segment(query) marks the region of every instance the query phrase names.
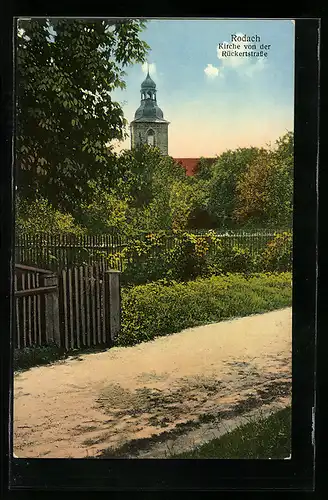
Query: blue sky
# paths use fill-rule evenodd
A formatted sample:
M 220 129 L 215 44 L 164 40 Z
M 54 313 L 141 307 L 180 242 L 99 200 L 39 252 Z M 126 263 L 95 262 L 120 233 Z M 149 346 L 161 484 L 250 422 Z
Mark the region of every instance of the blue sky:
M 147 27 L 141 36 L 151 48 L 148 58 L 151 75 L 157 85 L 157 101 L 164 113 L 164 117 L 169 121 L 169 155 L 176 157 L 214 156 L 228 149 L 251 146 L 263 146 L 274 141 L 288 130 L 293 130 L 294 112 L 294 23 L 290 20 L 204 20 L 153 20 L 148 22 Z M 145 76 L 146 66 L 134 65 L 126 69 L 126 90 L 115 90 L 113 98 L 124 103 L 123 107 L 126 118 L 131 121 L 140 102 L 140 86 Z M 260 37 L 256 50 L 263 44 L 271 46 L 266 57 L 227 57 L 218 48 L 219 43 L 230 42 L 233 34 Z M 127 139 L 118 148 L 129 148 L 131 140 Z M 243 42 L 239 42 L 241 52 L 247 50 Z

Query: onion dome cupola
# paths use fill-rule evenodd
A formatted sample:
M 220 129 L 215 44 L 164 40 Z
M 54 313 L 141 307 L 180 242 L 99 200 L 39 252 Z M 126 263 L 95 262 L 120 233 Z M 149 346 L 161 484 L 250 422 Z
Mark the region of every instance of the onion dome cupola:
M 146 144 L 156 146 L 161 150 L 163 154 L 168 154 L 168 121 L 164 119 L 163 111 L 162 111 L 157 104 L 157 93 L 156 84 L 150 76 L 148 67 L 147 76 L 141 84 L 140 94 L 141 98 L 140 107 L 136 110 L 134 118 L 130 125 L 131 133 L 131 148 L 135 148 L 139 144 Z

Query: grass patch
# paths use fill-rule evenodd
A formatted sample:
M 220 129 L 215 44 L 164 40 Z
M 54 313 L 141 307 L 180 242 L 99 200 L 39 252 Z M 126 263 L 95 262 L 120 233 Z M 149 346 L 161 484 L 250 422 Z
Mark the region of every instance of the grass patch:
M 219 438 L 215 439 L 196 448 L 192 451 L 173 455 L 169 458 L 180 459 L 204 459 L 208 458 L 225 459 L 282 459 L 288 457 L 291 452 L 291 408 L 288 407 L 273 414 L 266 418 L 255 419 L 246 424 L 241 426 Z
M 291 273 L 249 275 L 231 274 L 223 276 L 213 276 L 183 283 L 161 281 L 133 287 L 122 290 L 122 327 L 115 345 L 133 345 L 160 336 L 178 332 L 186 328 L 217 322 L 228 319 L 256 314 L 290 306 L 292 301 Z

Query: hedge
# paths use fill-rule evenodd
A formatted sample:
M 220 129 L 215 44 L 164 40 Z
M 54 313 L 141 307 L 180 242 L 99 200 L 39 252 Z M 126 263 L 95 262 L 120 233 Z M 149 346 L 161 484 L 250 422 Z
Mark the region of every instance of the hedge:
M 127 285 L 137 285 L 165 279 L 183 282 L 202 277 L 218 276 L 228 273 L 242 273 L 247 274 L 269 272 L 289 272 L 292 268 L 292 234 L 288 232 L 277 233 L 267 244 L 252 251 L 244 242 L 231 245 L 228 240 L 217 235 L 212 230 L 200 235 L 185 232 L 174 236 L 172 248 L 167 249 L 165 243 L 165 234 L 147 236 L 145 241 L 137 240 L 131 241 L 124 251 L 128 262 L 122 275 L 122 284 Z
M 167 335 L 187 328 L 219 321 L 235 317 L 240 317 L 290 306 L 292 298 L 291 273 L 287 272 L 278 274 L 270 273 L 247 276 L 239 274 L 228 274 L 224 276 L 213 276 L 183 283 L 164 280 L 153 283 L 122 289 L 122 326 L 116 342 L 117 345 L 132 345 L 153 339 L 157 336 Z

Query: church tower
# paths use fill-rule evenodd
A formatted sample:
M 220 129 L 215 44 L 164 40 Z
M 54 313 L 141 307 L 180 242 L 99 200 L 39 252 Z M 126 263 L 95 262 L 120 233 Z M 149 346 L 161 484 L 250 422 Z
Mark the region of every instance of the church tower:
M 135 113 L 134 120 L 130 123 L 131 141 L 131 150 L 142 144 L 158 147 L 163 155 L 168 155 L 168 128 L 169 122 L 164 119 L 163 112 L 157 105 L 156 92 L 156 85 L 149 75 L 149 68 L 146 78 L 142 83 L 140 92 L 141 94 L 141 102 L 139 107 Z

